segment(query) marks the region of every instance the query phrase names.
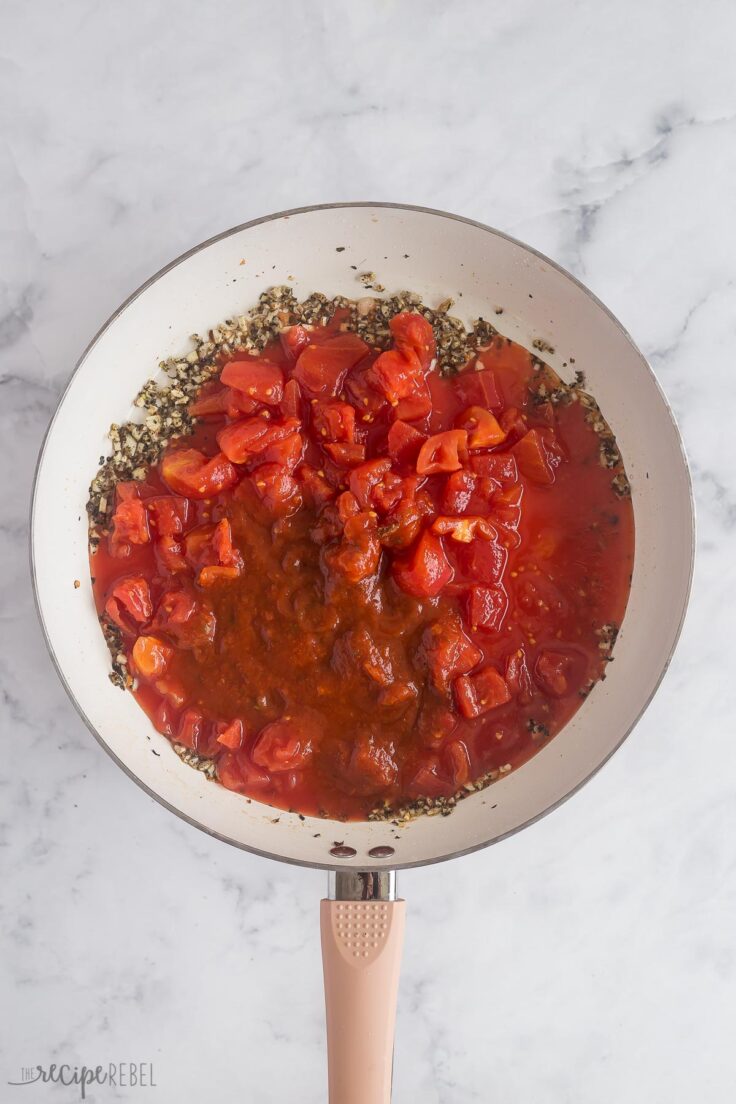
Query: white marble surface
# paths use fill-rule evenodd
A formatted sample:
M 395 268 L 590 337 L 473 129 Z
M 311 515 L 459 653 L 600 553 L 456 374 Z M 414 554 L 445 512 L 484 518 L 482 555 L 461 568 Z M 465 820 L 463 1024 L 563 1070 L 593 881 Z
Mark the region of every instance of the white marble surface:
M 451 209 L 503 228 L 571 267 L 611 306 L 650 356 L 681 422 L 691 457 L 699 511 L 699 558 L 691 610 L 676 659 L 655 703 L 623 750 L 581 794 L 543 822 L 489 852 L 401 877 L 410 912 L 397 1037 L 394 1101 L 562 1104 L 720 1104 L 733 1098 L 736 1069 L 733 1027 L 736 1010 L 736 681 L 729 649 L 736 585 L 736 498 L 730 406 L 736 354 L 736 11 L 729 0 L 688 5 L 659 0 L 594 3 L 530 0 L 503 6 L 478 2 L 258 3 L 254 0 L 108 3 L 4 0 L 0 13 L 0 426 L 4 472 L 0 534 L 3 1002 L 6 1020 L 0 1039 L 0 1100 L 75 1100 L 76 1090 L 5 1086 L 27 1064 L 152 1060 L 156 1090 L 94 1090 L 89 1101 L 315 1103 L 325 1098 L 317 901 L 324 888 L 320 873 L 283 867 L 225 848 L 177 821 L 131 784 L 88 736 L 55 678 L 35 619 L 27 569 L 27 516 L 33 466 L 42 433 L 79 351 L 104 319 L 137 284 L 180 251 L 223 228 L 282 207 L 355 198 L 406 201 Z

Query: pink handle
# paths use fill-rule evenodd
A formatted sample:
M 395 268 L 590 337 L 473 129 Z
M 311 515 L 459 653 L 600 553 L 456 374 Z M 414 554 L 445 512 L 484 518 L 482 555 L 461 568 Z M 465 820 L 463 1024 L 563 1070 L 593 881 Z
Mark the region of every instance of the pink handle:
M 395 1019 L 405 914 L 405 901 L 344 901 L 322 900 L 321 905 L 321 928 L 327 1025 L 329 1104 L 386 1104 L 390 1101 Z

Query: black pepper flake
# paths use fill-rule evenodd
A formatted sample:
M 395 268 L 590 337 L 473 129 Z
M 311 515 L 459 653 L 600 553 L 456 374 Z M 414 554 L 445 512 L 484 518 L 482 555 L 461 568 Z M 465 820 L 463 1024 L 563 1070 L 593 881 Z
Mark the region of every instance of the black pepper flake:
M 337 246 L 335 251 L 339 253 L 345 251 L 345 248 L 347 247 L 341 246 L 338 247 Z

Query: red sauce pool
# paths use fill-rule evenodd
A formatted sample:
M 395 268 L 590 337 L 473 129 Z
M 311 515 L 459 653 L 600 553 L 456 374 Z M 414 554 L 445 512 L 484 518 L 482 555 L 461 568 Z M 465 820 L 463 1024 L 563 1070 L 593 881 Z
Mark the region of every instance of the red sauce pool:
M 529 352 L 499 337 L 468 371 L 444 380 L 431 371 L 432 337 L 421 317 L 393 323 L 397 348 L 382 358 L 339 330 L 340 319 L 312 334 L 294 328 L 260 355 L 231 362 L 220 384 L 205 387 L 206 407 L 228 406 L 203 416 L 193 435 L 174 443 L 143 483 L 121 485 L 111 534 L 90 558 L 98 613 L 116 620 L 136 683 L 135 696 L 161 733 L 216 763 L 219 781 L 246 796 L 305 814 L 361 819 L 380 806 L 396 808 L 427 798 L 445 802 L 475 780 L 503 774 L 523 763 L 570 719 L 605 669 L 612 632 L 624 616 L 633 562 L 634 528 L 631 502 L 612 490 L 613 471 L 600 462 L 600 443 L 580 402 L 541 404 L 533 396 L 536 373 Z

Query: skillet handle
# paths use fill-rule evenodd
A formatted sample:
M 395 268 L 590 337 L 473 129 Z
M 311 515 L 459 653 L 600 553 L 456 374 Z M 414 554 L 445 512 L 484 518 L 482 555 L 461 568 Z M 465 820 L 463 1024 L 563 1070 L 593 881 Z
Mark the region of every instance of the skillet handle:
M 322 900 L 321 905 L 321 929 L 327 1028 L 329 1104 L 390 1104 L 395 1018 L 404 926 L 405 904 L 404 900 Z

